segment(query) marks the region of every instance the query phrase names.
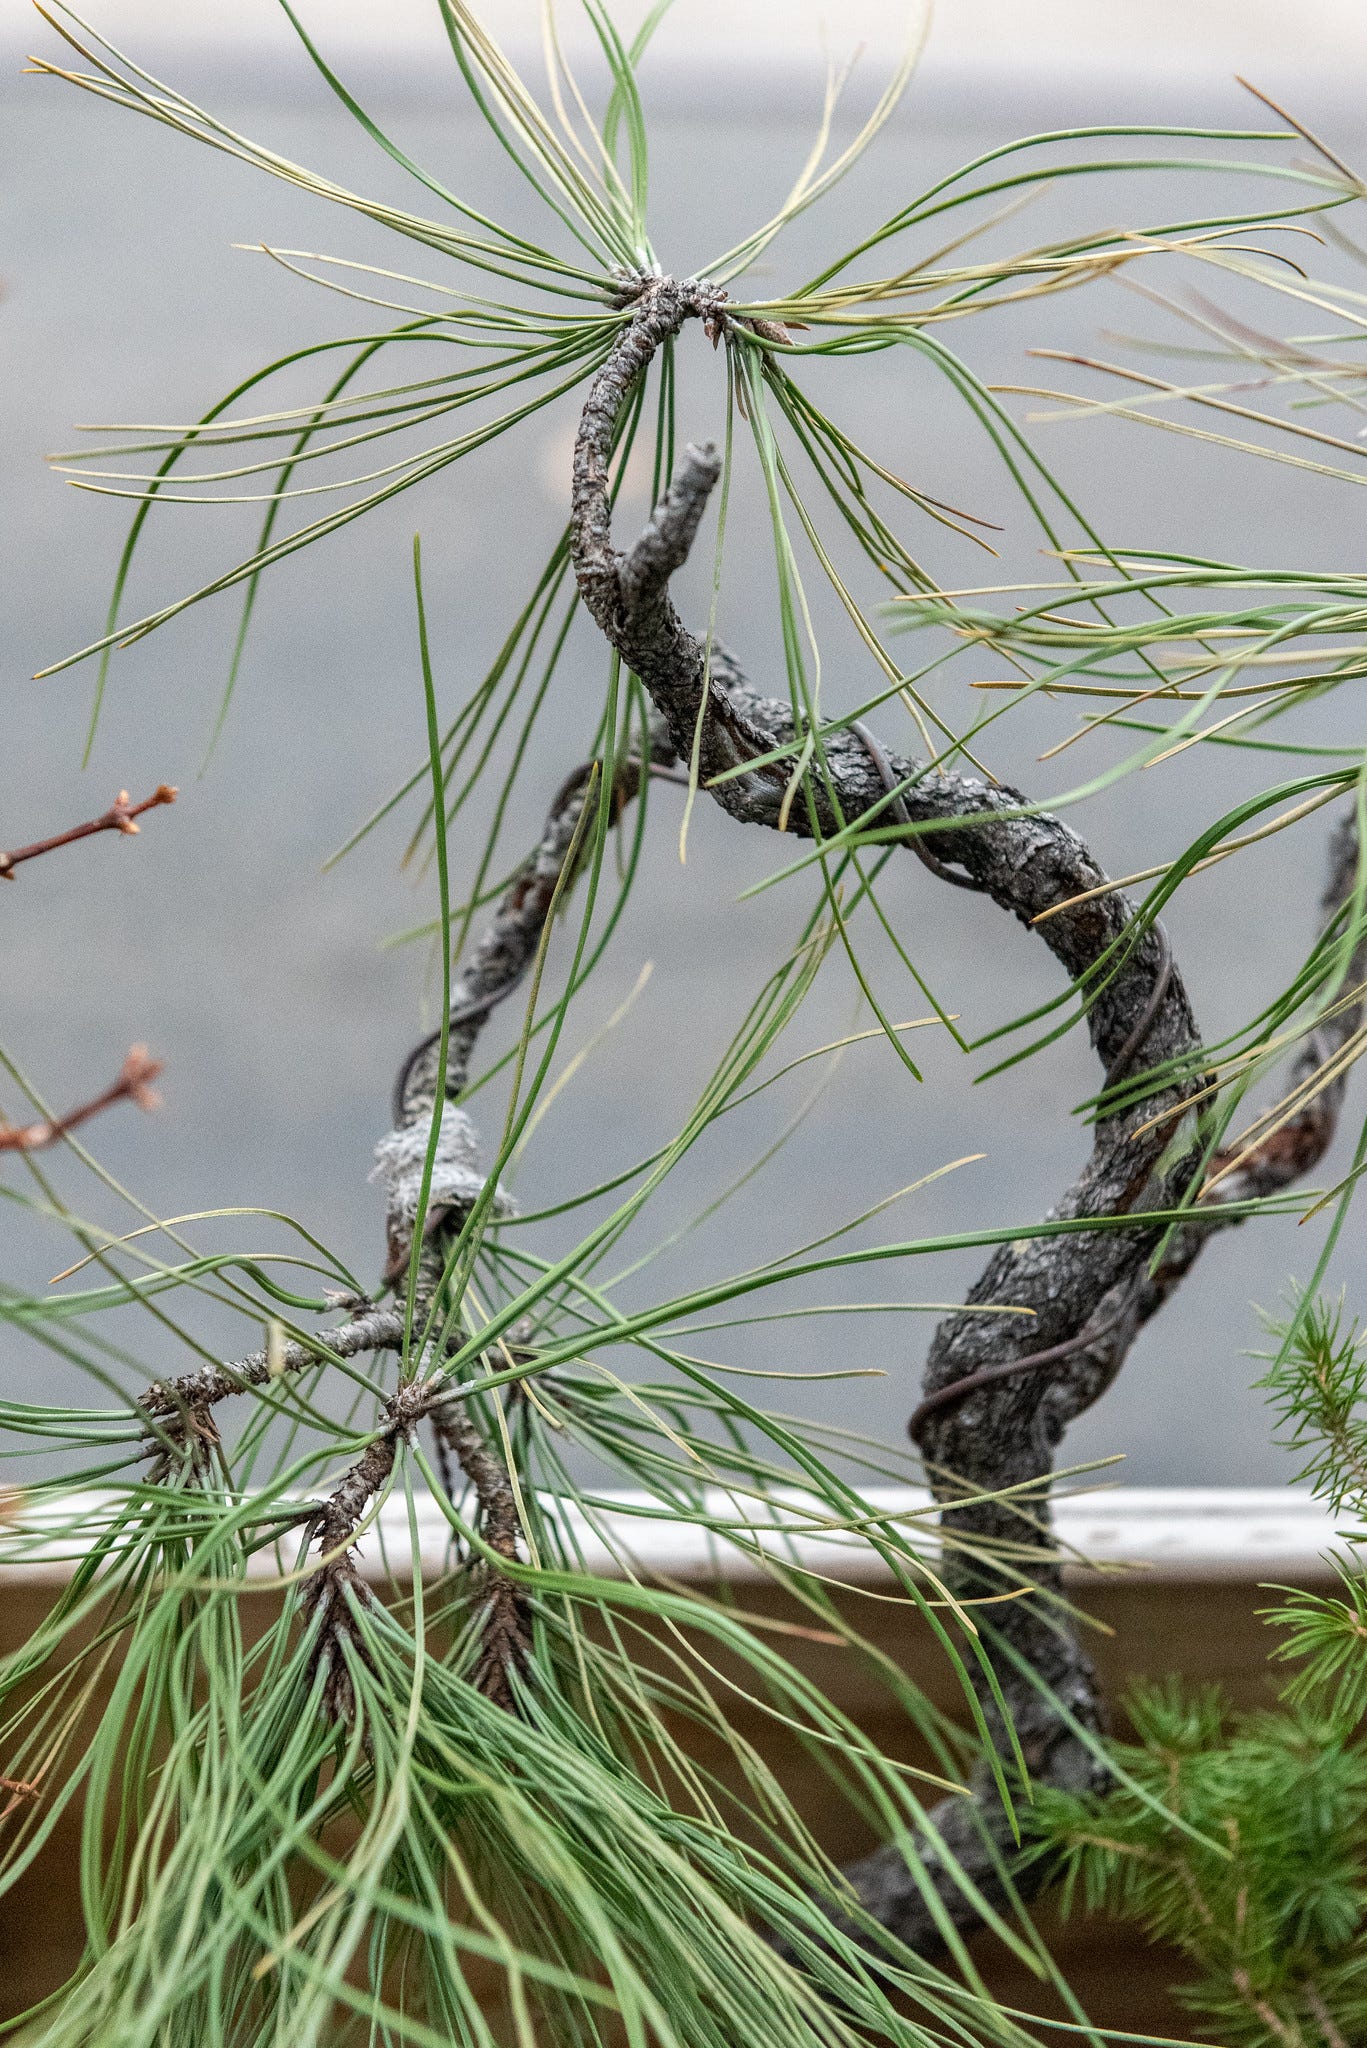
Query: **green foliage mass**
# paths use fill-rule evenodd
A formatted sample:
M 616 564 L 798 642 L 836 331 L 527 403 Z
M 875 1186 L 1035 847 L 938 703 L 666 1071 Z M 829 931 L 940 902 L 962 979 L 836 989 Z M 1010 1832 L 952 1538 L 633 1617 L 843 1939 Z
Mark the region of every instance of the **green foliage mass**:
M 1301 1478 L 1350 1521 L 1333 1562 L 1342 1589 L 1333 1595 L 1291 1590 L 1264 1618 L 1283 1635 L 1272 1658 L 1297 1667 L 1282 1687 L 1282 1710 L 1232 1716 L 1218 1688 L 1187 1689 L 1177 1680 L 1133 1688 L 1123 1703 L 1136 1739 L 1113 1747 L 1120 1783 L 1100 1803 L 1042 1792 L 1030 1822 L 1059 1861 L 1063 1901 L 1140 1920 L 1154 1939 L 1180 1947 L 1199 1973 L 1180 1993 L 1218 2041 L 1251 2047 L 1344 2048 L 1367 2037 L 1367 1740 L 1360 1727 L 1367 1700 L 1367 1590 L 1359 1551 L 1367 1536 L 1367 1345 L 1339 1305 L 1315 1297 L 1276 1330 L 1283 1340 L 1265 1381 L 1287 1442 L 1305 1457 Z

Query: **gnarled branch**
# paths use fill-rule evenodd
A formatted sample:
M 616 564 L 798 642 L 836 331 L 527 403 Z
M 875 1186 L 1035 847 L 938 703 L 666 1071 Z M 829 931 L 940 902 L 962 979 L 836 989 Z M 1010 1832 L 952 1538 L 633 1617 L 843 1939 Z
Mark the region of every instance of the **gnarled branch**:
M 498 1559 L 517 1563 L 522 1530 L 516 1495 L 507 1468 L 479 1431 L 464 1402 L 434 1407 L 431 1418 L 440 1445 L 455 1457 L 476 1498 L 482 1536 Z M 530 1651 L 530 1617 L 526 1596 L 517 1582 L 489 1560 L 470 1564 L 472 1589 L 483 1608 L 480 1625 L 481 1650 L 471 1680 L 478 1690 L 510 1712 L 515 1706 L 510 1674 L 525 1665 Z
M 576 843 L 597 764 L 589 762 L 576 767 L 562 783 L 551 801 L 540 839 L 517 869 L 484 932 L 459 970 L 452 989 L 445 1088 L 448 1101 L 460 1096 L 467 1084 L 470 1058 L 482 1027 L 494 1009 L 519 986 L 534 961 L 567 861 Z M 437 1062 L 441 1028 L 426 1035 L 407 1056 L 395 1080 L 392 1108 L 396 1130 L 430 1117 L 438 1085 Z M 619 812 L 639 791 L 643 762 L 631 754 L 619 766 L 613 799 Z M 659 726 L 651 731 L 650 764 L 666 765 L 673 757 Z
M 355 1713 L 355 1690 L 346 1659 L 346 1645 L 354 1640 L 354 1607 L 373 1598 L 355 1566 L 354 1535 L 372 1502 L 385 1486 L 395 1465 L 400 1441 L 411 1435 L 439 1392 L 439 1382 L 429 1379 L 404 1383 L 382 1410 L 380 1430 L 330 1494 L 313 1512 L 307 1524 L 310 1538 L 316 1540 L 323 1559 L 305 1587 L 304 1613 L 316 1623 L 315 1667 L 325 1673 L 324 1708 L 338 1722 L 351 1722 Z
M 1016 791 L 924 767 L 890 753 L 860 724 L 822 735 L 819 771 L 806 774 L 801 800 L 786 807 L 787 769 L 757 756 L 796 749 L 800 735 L 789 706 L 756 694 L 732 656 L 706 647 L 684 626 L 668 594 L 669 578 L 686 558 L 720 467 L 712 448 L 691 448 L 635 546 L 624 555 L 611 546 L 607 475 L 618 415 L 658 344 L 691 316 L 725 320 L 704 286 L 642 279 L 631 321 L 591 387 L 575 449 L 573 549 L 580 594 L 602 631 L 644 685 L 678 754 L 687 759 L 697 741 L 701 785 L 735 819 L 825 839 L 854 819 L 934 828 L 935 860 L 944 879 L 968 883 L 1041 935 L 1072 980 L 1090 991 L 1087 1024 L 1108 1083 L 1137 1067 L 1195 1073 L 1201 1046 L 1184 986 L 1159 927 L 1137 928 L 1132 903 L 1115 891 L 1072 902 L 1105 883 L 1102 870 L 1072 829 L 1049 815 L 1020 815 L 1028 801 Z M 991 1548 L 1022 1539 L 1019 1510 L 962 1498 L 1047 1480 L 1063 1429 L 1110 1384 L 1135 1333 L 1194 1259 L 1217 1214 L 1206 1204 L 1172 1240 L 1159 1275 L 1147 1271 L 1162 1230 L 1152 1225 L 1016 1241 L 999 1248 L 960 1310 L 938 1328 L 925 1368 L 926 1398 L 915 1418 L 946 1526 L 961 1540 L 949 1568 L 960 1591 L 982 1593 Z M 998 1610 L 995 1663 L 1014 1728 L 1035 1778 L 1076 1791 L 1105 1781 L 1086 1736 L 1099 1731 L 1103 1715 L 1094 1673 L 1060 1604 L 1058 1567 L 1046 1558 L 1035 1575 L 1042 1595 Z M 1194 1151 L 1175 1141 L 1193 1082 L 1169 1086 L 1098 1116 L 1090 1160 L 1050 1216 L 1068 1222 L 1168 1209 L 1188 1192 Z M 986 1771 L 972 1797 L 945 1801 L 933 1818 L 951 1858 L 992 1894 L 1012 1837 Z M 848 1872 L 865 1910 L 925 1954 L 941 1947 L 940 1933 L 901 1851 L 886 1850 Z M 965 1928 L 980 1916 L 931 1848 L 923 1860 L 952 1918 Z M 974 1313 L 986 1301 L 1031 1308 L 1028 1343 L 1016 1319 Z M 1269 1156 L 1239 1190 L 1262 1192 L 1281 1166 Z M 1007 1737 L 985 1686 L 982 1701 L 1003 1752 Z M 1282 1138 L 1280 1155 L 1309 1159 L 1310 1137 L 1299 1148 Z M 1047 1505 L 1035 1515 L 1036 1535 L 1048 1542 Z M 1340 879 L 1356 844 L 1336 855 Z
M 275 1356 L 263 1349 L 235 1363 L 206 1368 L 153 1384 L 137 1405 L 150 1418 L 183 1417 L 206 1410 L 234 1394 L 268 1383 L 272 1378 L 299 1373 L 325 1362 L 328 1354 L 346 1359 L 367 1352 L 398 1348 L 403 1343 L 404 1319 L 402 1308 L 363 1303 L 350 1321 L 321 1332 L 310 1342 L 288 1341 Z
M 1156 1268 L 1145 1259 L 1111 1287 L 1073 1333 L 1047 1353 L 1015 1360 L 1015 1375 L 992 1364 L 946 1379 L 948 1347 L 940 1342 L 960 1319 L 941 1326 L 926 1365 L 926 1396 L 908 1424 L 914 1439 L 945 1456 L 961 1455 L 976 1426 L 991 1443 L 1010 1448 L 1011 1414 L 999 1419 L 1013 1383 L 1020 1394 L 1033 1382 L 1035 1437 L 1050 1445 L 1112 1385 L 1137 1337 L 1193 1267 L 1214 1231 L 1242 1223 L 1244 1201 L 1280 1193 L 1315 1168 L 1333 1140 L 1347 1081 L 1345 1069 L 1228 1171 L 1232 1153 L 1216 1153 L 1191 1222 L 1170 1233 Z M 949 1798 L 930 1817 L 950 1857 L 995 1905 L 1001 1903 L 1014 1839 L 987 1772 L 980 1771 L 973 1799 Z M 1034 1777 L 1069 1790 L 1106 1789 L 1092 1753 L 1059 1719 L 1049 1699 L 1012 1664 L 1003 1673 L 1003 1690 Z M 878 1922 L 925 1956 L 941 1952 L 942 1935 L 900 1851 L 885 1847 L 846 1870 L 862 1905 Z M 1100 1728 L 1099 1702 L 1090 1670 L 1059 1630 L 1059 1621 L 1042 1610 L 1009 1609 L 1008 1638 L 1085 1728 Z M 1328 1064 L 1361 1024 L 1365 1008 L 1360 994 L 1307 1033 L 1291 1066 L 1288 1094 L 1294 1094 Z M 1360 857 L 1356 821 L 1350 816 L 1334 831 L 1321 913 L 1327 927 L 1353 895 Z M 926 1845 L 924 1861 L 951 1920 L 966 1932 L 979 1918 L 935 1846 Z M 1048 1881 L 1047 1861 L 1036 1858 L 1016 1873 L 1016 1890 L 1029 1897 Z M 1011 1541 L 1034 1536 L 1027 1522 L 1009 1512 L 998 1515 L 996 1533 Z M 1344 976 L 1350 988 L 1360 988 L 1367 973 L 1366 939 L 1355 950 Z M 1010 1459 L 980 1463 L 983 1485 L 1010 1480 Z M 1033 1580 L 1052 1591 L 1059 1586 L 1058 1567 L 1032 1563 Z M 970 1517 L 951 1508 L 944 1519 L 965 1522 Z M 982 1300 L 992 1267 L 973 1291 Z M 981 1420 L 988 1401 L 999 1411 Z
M 492 1011 L 519 986 L 535 959 L 567 865 L 582 844 L 582 826 L 597 763 L 576 766 L 553 797 L 540 838 L 510 881 L 489 923 L 461 967 L 451 991 L 444 1108 L 439 1135 L 447 1167 L 443 1186 L 433 1179 L 423 1230 L 429 1240 L 467 1212 L 483 1186 L 474 1127 L 455 1103 L 467 1084 L 470 1060 L 481 1029 Z M 392 1093 L 393 1129 L 377 1148 L 377 1175 L 388 1184 L 388 1259 L 385 1280 L 392 1285 L 407 1267 L 427 1136 L 436 1103 L 441 1028 L 418 1042 L 400 1067 Z M 647 759 L 631 754 L 618 764 L 613 799 L 619 813 L 638 794 L 643 774 L 669 765 L 675 757 L 659 719 L 653 719 L 647 738 Z

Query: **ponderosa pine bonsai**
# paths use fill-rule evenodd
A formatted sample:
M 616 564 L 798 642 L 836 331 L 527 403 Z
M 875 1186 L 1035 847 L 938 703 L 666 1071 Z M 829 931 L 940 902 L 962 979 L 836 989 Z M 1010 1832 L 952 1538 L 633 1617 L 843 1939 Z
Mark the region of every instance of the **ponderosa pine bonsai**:
M 1364 1028 L 1363 746 L 1306 740 L 1300 714 L 1367 671 L 1367 581 L 1357 570 L 1289 574 L 1121 545 L 1096 531 L 971 364 L 973 326 L 1003 306 L 1116 278 L 1198 274 L 1199 383 L 1087 361 L 1139 387 L 1105 406 L 1162 421 L 1189 400 L 1212 437 L 1361 480 L 1362 443 L 1312 426 L 1287 400 L 1360 408 L 1358 300 L 1284 260 L 1288 226 L 1330 238 L 1362 182 L 1278 108 L 1254 128 L 1108 126 L 1027 137 L 911 194 L 863 236 L 806 280 L 784 275 L 782 234 L 880 136 L 913 72 L 916 36 L 866 124 L 846 141 L 833 87 L 809 157 L 779 212 L 686 274 L 650 240 L 641 70 L 664 4 L 626 38 L 600 0 L 582 0 L 603 63 L 581 90 L 548 28 L 549 85 L 538 99 L 464 0 L 433 0 L 462 89 L 529 185 L 529 224 L 491 219 L 410 160 L 359 104 L 282 0 L 322 77 L 422 195 L 418 213 L 344 189 L 243 138 L 55 7 L 37 68 L 391 230 L 394 268 L 269 252 L 351 300 L 347 333 L 283 352 L 190 424 L 118 436 L 81 480 L 136 502 L 104 631 L 49 672 L 110 658 L 215 593 L 240 594 L 235 676 L 259 580 L 273 565 L 508 434 L 577 419 L 561 534 L 483 676 L 428 640 L 418 544 L 412 702 L 427 709 L 428 756 L 391 802 L 415 808 L 411 856 L 433 880 L 441 1023 L 401 1061 L 379 1160 L 386 1239 L 341 1255 L 288 1218 L 294 1248 L 210 1253 L 101 1183 L 105 1224 L 47 1191 L 40 1145 L 96 1163 L 42 1103 L 6 1140 L 35 1178 L 16 1190 L 77 1241 L 76 1262 L 47 1293 L 3 1296 L 9 1334 L 90 1370 L 90 1407 L 5 1400 L 10 1437 L 66 1456 L 11 1504 L 0 1556 L 71 1560 L 53 1612 L 3 1672 L 4 1884 L 20 1884 L 65 1808 L 82 1803 L 88 1953 L 76 1977 L 19 2027 L 32 2044 L 598 2043 L 765 2048 L 1036 2039 L 989 1995 L 965 1941 L 983 1927 L 1058 1982 L 1024 1904 L 1053 1865 L 1022 1839 L 1033 1803 L 1098 1801 L 1122 1772 L 1050 1537 L 1049 1484 L 1069 1422 L 1099 1397 L 1215 1230 L 1289 1209 L 1334 1217 L 1283 1348 L 1292 1356 L 1355 1185 L 1298 1193 L 1328 1146 Z M 1086 1029 L 1099 1062 L 1087 1161 L 1046 1219 L 848 1248 L 840 1215 L 815 1242 L 647 1305 L 606 1268 L 615 1247 L 648 1243 L 652 1197 L 721 1119 L 813 1053 L 793 1032 L 818 976 L 846 976 L 917 1088 L 896 981 L 968 1055 L 1014 1030 L 1017 1062 L 1062 1030 Z M 549 1257 L 534 1189 L 508 1186 L 522 1141 L 580 1041 L 578 1000 L 608 952 L 649 831 L 681 829 L 773 834 L 772 949 L 715 1033 L 715 1068 L 672 1141 L 561 1205 L 581 1234 Z M 914 1454 L 773 1410 L 718 1350 L 737 1321 L 773 1316 L 778 1373 L 792 1283 L 872 1265 L 908 1298 L 883 1305 L 876 1350 L 902 1371 L 926 1259 L 969 1244 L 989 1254 L 966 1303 L 939 1322 L 909 1424 Z M 1277 831 L 1306 848 L 1332 805 L 1327 883 L 1290 985 L 1251 988 L 1241 1029 L 1204 1043 L 1160 916 L 1194 873 Z M 814 397 L 885 349 L 902 350 L 1000 456 L 1004 515 L 1045 550 L 1044 585 L 972 592 L 987 527 L 900 477 Z M 931 1762 L 913 1771 L 879 1754 L 735 1601 L 660 1578 L 635 1562 L 619 1488 L 652 1515 L 709 1531 L 718 1554 L 761 1566 L 902 1705 Z M 1045 1015 L 960 1020 L 891 898 L 911 854 L 923 888 L 956 887 L 986 947 L 1005 915 L 1035 931 L 1062 969 Z M 1106 805 L 1092 802 L 1086 843 L 1064 817 L 1117 779 L 1200 745 L 1209 807 L 1185 849 L 1117 882 L 1100 865 Z M 208 584 L 130 619 L 123 590 L 152 505 L 265 497 L 257 543 Z M 1191 214 L 980 255 L 1022 193 L 1179 170 Z M 740 1694 L 819 1761 L 883 1847 L 840 1871 L 727 1712 Z M 725 600 L 728 485 L 744 465 L 762 482 L 772 526 L 781 672 L 766 673 Z M 868 1646 L 835 1588 L 862 1551 L 959 1677 L 962 1727 Z M 993 774 L 994 724 L 1044 699 L 1096 763 L 1046 800 Z M 574 634 L 602 651 L 579 760 L 549 759 L 536 724 Z M 1214 306 L 1229 279 L 1313 310 L 1314 338 L 1273 339 Z M 872 1348 L 858 1303 L 825 1302 L 831 1373 L 858 1375 Z M 180 1375 L 140 1368 L 130 1309 L 168 1323 L 186 1347 Z M 937 1511 L 887 1513 L 863 1489 L 920 1459 Z M 1277 781 L 1230 805 L 1219 772 L 1226 748 L 1262 750 Z M 511 847 L 502 824 L 512 786 L 549 793 L 538 843 Z M 685 349 L 714 365 L 705 417 L 681 417 L 674 366 Z M 249 1337 L 229 1360 L 195 1334 L 201 1303 L 238 1311 Z M 711 608 L 683 617 L 670 583 L 700 550 L 714 561 Z M 941 680 L 966 661 L 987 692 L 965 730 L 945 716 Z M 806 590 L 829 581 L 850 631 L 818 650 Z M 450 1534 L 439 1571 L 411 1568 L 430 1503 Z M 471 845 L 465 806 L 500 773 L 491 832 Z M 314 365 L 317 396 L 278 408 L 271 379 Z M 1247 1122 L 1244 1100 L 1284 1060 L 1271 1108 Z M 898 975 L 868 963 L 868 932 L 890 944 Z M 651 478 L 648 517 L 627 511 L 637 474 Z

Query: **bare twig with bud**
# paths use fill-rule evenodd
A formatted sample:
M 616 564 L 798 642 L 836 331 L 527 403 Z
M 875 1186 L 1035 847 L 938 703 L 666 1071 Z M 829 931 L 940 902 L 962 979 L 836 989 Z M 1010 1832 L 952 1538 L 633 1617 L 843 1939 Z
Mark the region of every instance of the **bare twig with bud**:
M 149 797 L 135 804 L 131 802 L 128 790 L 121 790 L 113 804 L 98 817 L 62 832 L 7 852 L 0 851 L 0 879 L 14 879 L 14 870 L 23 863 L 64 846 L 106 831 L 114 831 L 126 835 L 138 835 L 140 828 L 136 820 L 151 809 L 176 802 L 178 791 L 174 786 L 161 784 Z

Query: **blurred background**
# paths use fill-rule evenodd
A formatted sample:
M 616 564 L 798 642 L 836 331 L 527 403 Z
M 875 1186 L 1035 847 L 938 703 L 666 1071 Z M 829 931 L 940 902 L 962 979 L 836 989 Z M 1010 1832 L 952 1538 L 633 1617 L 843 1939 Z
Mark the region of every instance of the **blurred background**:
M 4 891 L 0 1043 L 54 1108 L 102 1087 L 134 1039 L 167 1061 L 159 1115 L 118 1108 L 91 1135 L 108 1172 L 158 1215 L 249 1204 L 291 1213 L 366 1277 L 379 1270 L 382 1199 L 366 1178 L 397 1062 L 434 1013 L 428 952 L 386 942 L 435 913 L 435 883 L 399 871 L 411 809 L 326 874 L 322 863 L 425 753 L 408 553 L 422 530 L 440 704 L 449 716 L 485 672 L 564 516 L 574 412 L 550 415 L 274 572 L 263 585 L 241 681 L 211 765 L 201 773 L 237 622 L 232 598 L 201 607 L 117 659 L 90 767 L 81 771 L 93 671 L 28 678 L 99 632 L 129 508 L 70 490 L 43 460 L 93 423 L 189 421 L 267 359 L 313 337 L 364 330 L 353 309 L 233 244 L 266 242 L 403 266 L 410 260 L 361 223 L 21 66 L 26 48 L 62 60 L 52 29 L 12 7 L 0 32 L 3 733 L 0 844 L 14 846 L 171 781 L 182 795 L 133 841 L 102 840 L 34 864 Z M 942 2 L 908 98 L 868 160 L 771 252 L 773 286 L 808 275 L 938 174 L 1021 132 L 1110 120 L 1271 125 L 1233 79 L 1247 74 L 1355 162 L 1366 158 L 1367 17 L 1351 0 Z M 797 1246 L 948 1161 L 985 1154 L 863 1229 L 864 1243 L 1033 1219 L 1064 1189 L 1088 1148 L 1075 1108 L 1097 1081 L 1077 1033 L 1024 1069 L 975 1086 L 985 1064 L 928 1029 L 909 1042 L 927 1077 L 918 1087 L 879 1043 L 854 1046 L 771 1170 L 631 1283 L 675 1292 Z M 655 966 L 640 999 L 550 1108 L 517 1171 L 523 1206 L 541 1208 L 643 1156 L 677 1127 L 740 1010 L 798 932 L 805 898 L 794 889 L 738 900 L 786 851 L 700 804 L 680 866 L 677 791 L 657 790 L 638 895 L 563 1043 L 565 1063 Z M 870 104 L 905 27 L 905 9 L 872 1 L 678 0 L 642 78 L 652 118 L 656 248 L 681 273 L 727 245 L 778 201 L 808 151 L 826 62 L 863 45 L 841 132 Z M 1292 1476 L 1255 1391 L 1258 1315 L 1311 1269 L 1320 1240 L 1285 1220 L 1217 1237 L 1191 1281 L 1141 1339 L 1116 1390 L 1069 1435 L 1070 1458 L 1124 1454 L 1130 1484 L 1259 1484 Z M 1041 449 L 1111 541 L 1283 565 L 1358 566 L 1358 488 L 1104 420 L 1038 427 Z M 349 120 L 268 0 L 91 0 L 101 32 L 248 135 L 354 188 L 405 197 L 402 177 Z M 429 0 L 333 0 L 304 14 L 355 92 L 412 156 L 477 203 L 534 224 L 531 201 L 468 108 Z M 849 431 L 922 489 L 1005 525 L 1001 565 L 952 554 L 932 527 L 909 536 L 944 582 L 1049 574 L 998 462 L 939 386 L 894 352 L 812 372 Z M 1321 818 L 1190 884 L 1167 922 L 1207 1036 L 1246 1019 L 1288 976 L 1313 933 L 1327 823 Z M 1054 994 L 1058 975 L 1040 943 L 907 860 L 890 868 L 884 903 L 940 1000 L 978 1034 Z M 716 1356 L 761 1366 L 869 1365 L 885 1379 L 784 1389 L 784 1399 L 900 1443 L 934 1316 L 784 1323 L 728 1335 Z M 1270 776 L 1247 756 L 1193 751 L 1070 814 L 1106 869 L 1118 874 L 1177 854 L 1198 827 Z M 1183 337 L 1134 294 L 1110 287 L 1005 310 L 954 337 L 979 374 L 1002 382 L 1056 381 L 1030 347 L 1094 347 L 1107 328 Z M 1080 222 L 1167 221 L 1250 201 L 1251 181 L 1234 167 L 1201 185 L 1176 171 L 1051 190 L 999 235 L 1033 244 Z M 588 745 L 604 680 L 601 650 L 588 630 L 573 638 L 509 821 L 508 853 L 530 843 L 549 795 Z M 683 1229 L 795 1116 L 815 1067 L 722 1124 L 662 1195 L 634 1249 Z M 757 490 L 739 483 L 718 625 L 762 685 L 782 690 L 769 533 Z M 235 510 L 167 506 L 155 514 L 127 606 L 132 617 L 245 554 L 251 528 Z M 994 730 L 991 767 L 1044 799 L 1116 757 L 1099 741 L 1041 766 L 1070 717 L 1039 702 Z M 973 1252 L 872 1269 L 810 1297 L 954 1302 L 982 1263 Z M 63 1232 L 11 1207 L 4 1272 L 34 1288 L 71 1257 Z M 710 351 L 682 348 L 680 427 L 696 439 L 720 429 L 723 385 Z M 792 1037 L 794 1054 L 866 1024 L 838 970 L 825 977 Z M 137 1222 L 117 1191 L 49 1155 L 44 1168 L 76 1212 L 113 1231 Z M 848 632 L 825 604 L 827 704 L 848 704 L 874 687 Z M 0 1379 L 9 1394 L 76 1386 L 46 1354 L 0 1336 Z M 535 62 L 534 7 L 490 0 L 484 17 L 515 54 Z M 924 999 L 871 944 L 880 990 L 898 1018 L 924 1013 Z M 169 1355 L 149 1316 L 122 1336 L 157 1370 Z M 452 842 L 456 894 L 481 838 L 474 816 Z M 200 1334 L 240 1354 L 260 1338 L 205 1317 Z M 1349 1230 L 1336 1269 L 1360 1305 L 1358 1241 Z M 977 705 L 961 680 L 944 686 L 944 715 L 963 721 Z M 1322 710 L 1321 735 L 1347 739 L 1343 691 Z M 235 1244 L 279 1241 L 266 1222 L 231 1225 Z M 1250 145 L 1209 142 L 1185 153 L 1246 161 Z M 695 573 L 680 594 L 701 618 L 707 581 Z M 547 1252 L 574 1241 L 565 1219 L 537 1237 Z M 562 30 L 572 59 L 585 43 L 567 3 Z M 270 401 L 299 404 L 317 387 L 301 381 Z M 487 1033 L 500 1051 L 516 1032 L 509 1015 Z M 36 1192 L 15 1161 L 7 1185 Z

